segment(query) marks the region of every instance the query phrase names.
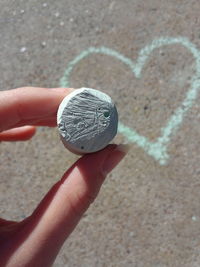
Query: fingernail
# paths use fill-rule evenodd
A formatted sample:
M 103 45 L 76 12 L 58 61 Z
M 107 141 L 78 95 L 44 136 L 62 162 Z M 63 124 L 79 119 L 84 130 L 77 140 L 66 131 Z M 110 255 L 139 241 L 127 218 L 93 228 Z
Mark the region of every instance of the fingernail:
M 106 175 L 113 170 L 124 157 L 126 155 L 130 148 L 130 146 L 126 144 L 120 144 L 113 150 L 112 150 L 106 158 L 103 164 L 102 169 L 103 173 Z

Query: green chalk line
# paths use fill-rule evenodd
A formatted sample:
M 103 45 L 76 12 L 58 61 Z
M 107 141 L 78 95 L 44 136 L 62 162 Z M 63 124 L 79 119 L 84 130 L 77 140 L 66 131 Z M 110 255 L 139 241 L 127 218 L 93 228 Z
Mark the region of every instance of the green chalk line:
M 60 81 L 60 87 L 70 87 L 69 81 L 70 79 L 70 75 L 75 66 L 83 59 L 87 57 L 92 54 L 101 54 L 110 56 L 115 58 L 119 60 L 123 63 L 130 68 L 136 78 L 141 78 L 142 70 L 148 58 L 152 51 L 158 48 L 168 45 L 180 44 L 189 50 L 193 56 L 195 60 L 196 66 L 196 71 L 193 76 L 190 87 L 187 92 L 183 101 L 180 106 L 175 109 L 174 113 L 168 120 L 165 127 L 161 128 L 161 136 L 157 138 L 156 142 L 152 142 L 148 140 L 148 138 L 143 136 L 139 134 L 133 129 L 126 126 L 120 121 L 118 129 L 119 133 L 123 134 L 129 142 L 135 143 L 142 148 L 162 165 L 166 164 L 169 158 L 169 154 L 167 152 L 167 146 L 170 144 L 171 136 L 175 134 L 178 128 L 181 124 L 186 113 L 192 106 L 197 96 L 200 86 L 200 50 L 198 50 L 194 44 L 190 42 L 187 38 L 179 37 L 175 38 L 167 37 L 162 37 L 157 39 L 156 39 L 150 44 L 140 50 L 138 58 L 135 62 L 116 51 L 106 47 L 91 47 L 83 51 L 71 61 L 68 64 L 63 76 Z

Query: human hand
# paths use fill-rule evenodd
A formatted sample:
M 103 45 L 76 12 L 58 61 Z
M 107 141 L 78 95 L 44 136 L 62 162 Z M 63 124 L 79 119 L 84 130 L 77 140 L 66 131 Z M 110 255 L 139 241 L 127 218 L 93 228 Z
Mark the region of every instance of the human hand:
M 63 243 L 77 225 L 83 214 L 96 197 L 106 176 L 121 160 L 125 155 L 127 151 L 127 147 L 123 145 L 109 145 L 104 149 L 95 153 L 84 155 L 68 169 L 60 180 L 53 186 L 30 216 L 20 222 L 8 221 L 0 218 L 0 266 L 19 267 L 31 266 L 43 267 L 47 267 L 52 265 Z M 69 89 L 59 88 L 51 89 L 27 87 L 6 91 L 0 92 L 0 141 L 15 141 L 26 140 L 30 138 L 35 134 L 36 130 L 35 126 L 56 126 L 56 115 L 58 107 L 63 98 L 74 89 Z

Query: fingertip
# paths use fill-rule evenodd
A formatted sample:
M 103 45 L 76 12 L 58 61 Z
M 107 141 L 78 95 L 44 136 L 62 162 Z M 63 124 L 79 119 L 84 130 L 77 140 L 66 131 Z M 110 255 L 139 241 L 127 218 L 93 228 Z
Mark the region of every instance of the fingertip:
M 31 139 L 36 133 L 37 129 L 35 126 L 23 126 L 26 127 L 26 131 L 24 128 L 24 132 L 25 133 L 21 134 L 21 138 L 24 138 L 21 140 L 25 140 L 23 141 Z
M 121 144 L 119 145 L 117 145 L 115 149 L 110 152 L 104 161 L 104 162 L 102 166 L 102 170 L 105 175 L 106 175 L 112 171 L 120 162 L 125 156 L 128 152 L 130 148 L 130 146 L 129 145 Z
M 65 96 L 69 94 L 73 89 L 71 88 L 55 88 L 51 89 L 49 88 L 27 87 L 24 87 L 15 89 L 1 92 L 0 103 L 0 131 L 6 130 L 24 125 L 34 125 L 35 121 L 47 118 L 52 117 L 56 118 L 56 115 L 59 105 Z
M 83 155 L 72 167 L 75 165 L 82 169 L 86 174 L 85 176 L 88 177 L 94 176 L 99 173 L 102 172 L 102 166 L 109 154 L 117 148 L 117 145 L 115 144 L 110 144 L 101 150 L 96 152 Z
M 127 153 L 129 149 L 129 145 L 119 144 L 120 145 L 114 144 L 109 144 L 108 146 L 101 150 L 97 152 L 84 155 L 81 159 L 80 157 L 79 161 L 75 164 L 85 170 L 88 174 L 87 176 L 90 176 L 95 174 L 96 173 L 102 172 L 105 174 L 110 173 L 108 172 L 112 171 L 124 157 Z
M 35 135 L 36 131 L 36 127 L 34 126 L 21 126 L 23 127 L 19 127 L 4 131 L 0 133 L 0 141 L 25 141 L 30 139 Z

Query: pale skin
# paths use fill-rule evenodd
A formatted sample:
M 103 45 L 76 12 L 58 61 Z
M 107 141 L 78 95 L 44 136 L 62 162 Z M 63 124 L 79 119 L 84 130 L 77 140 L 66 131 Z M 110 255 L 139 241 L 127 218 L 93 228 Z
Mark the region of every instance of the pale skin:
M 61 247 L 78 223 L 84 213 L 95 199 L 106 176 L 121 160 L 125 155 L 128 147 L 120 145 L 110 145 L 101 151 L 83 156 L 66 171 L 63 176 L 50 190 L 29 217 L 19 222 L 17 222 L 0 219 L 0 260 L 1 266 L 16 267 L 30 267 L 34 266 L 41 267 L 47 267 L 52 265 Z M 27 87 L 0 92 L 0 141 L 24 141 L 30 139 L 36 132 L 36 126 L 46 126 L 51 127 L 56 126 L 56 115 L 58 107 L 63 98 L 73 90 L 68 88 L 56 88 L 52 89 Z

